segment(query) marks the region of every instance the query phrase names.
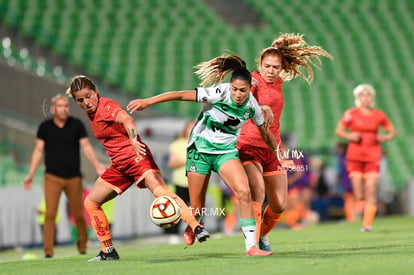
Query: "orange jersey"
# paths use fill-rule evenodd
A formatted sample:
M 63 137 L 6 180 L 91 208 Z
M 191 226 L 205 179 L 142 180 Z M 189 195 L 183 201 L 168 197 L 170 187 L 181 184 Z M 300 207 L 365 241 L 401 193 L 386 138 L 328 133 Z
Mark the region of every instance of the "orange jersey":
M 123 125 L 116 122 L 117 117 L 122 108 L 118 103 L 108 98 L 100 97 L 99 100 L 99 104 L 95 113 L 93 114 L 88 114 L 91 124 L 92 130 L 95 136 L 103 145 L 114 166 L 124 160 L 137 157 L 132 146 L 127 133 Z M 137 139 L 141 142 L 139 135 Z
M 252 87 L 251 92 L 258 102 L 260 104 L 268 105 L 271 108 L 274 115 L 274 119 L 272 124 L 270 130 L 275 137 L 278 143 L 280 143 L 280 117 L 283 109 L 284 103 L 284 99 L 282 89 L 283 84 L 283 80 L 279 77 L 274 84 L 269 84 L 265 82 L 265 81 L 257 71 L 252 72 Z M 250 120 L 242 127 L 240 136 L 238 140 L 239 143 L 253 145 L 259 147 L 268 147 L 261 137 L 260 133 L 256 125 Z
M 363 114 L 359 108 L 351 108 L 346 111 L 340 121 L 340 123 L 343 127 L 348 128 L 350 132 L 360 132 L 360 140 L 357 142 L 349 142 L 346 159 L 357 161 L 379 161 L 381 157 L 381 146 L 377 139 L 377 135 L 381 125 L 385 130 L 389 130 L 393 128 L 393 126 L 391 122 L 384 112 L 374 109 L 368 114 Z

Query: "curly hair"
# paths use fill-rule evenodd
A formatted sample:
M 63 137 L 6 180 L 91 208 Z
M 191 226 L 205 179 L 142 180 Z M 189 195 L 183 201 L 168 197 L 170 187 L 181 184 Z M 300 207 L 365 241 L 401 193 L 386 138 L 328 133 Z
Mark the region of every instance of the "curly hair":
M 233 71 L 232 80 L 236 78 L 248 81 L 250 84 L 251 80 L 251 76 L 250 72 L 246 69 L 246 62 L 236 54 L 227 54 L 214 58 L 208 61 L 202 62 L 193 67 L 198 69 L 195 73 L 201 81 L 200 86 L 213 86 L 223 81 L 223 80 L 229 73 Z
M 319 46 L 310 46 L 303 38 L 303 34 L 287 34 L 282 34 L 272 42 L 271 47 L 265 48 L 261 53 L 257 61 L 258 65 L 260 65 L 264 58 L 269 55 L 279 55 L 282 59 L 282 69 L 280 75 L 284 80 L 289 81 L 293 79 L 299 75 L 310 84 L 313 80 L 314 74 L 312 67 L 313 66 L 320 69 L 319 65 L 321 64 L 320 56 L 327 57 L 332 60 L 334 58 L 325 50 Z M 307 71 L 307 75 L 301 72 L 301 68 L 303 68 Z M 319 64 L 315 64 L 311 58 L 315 58 Z

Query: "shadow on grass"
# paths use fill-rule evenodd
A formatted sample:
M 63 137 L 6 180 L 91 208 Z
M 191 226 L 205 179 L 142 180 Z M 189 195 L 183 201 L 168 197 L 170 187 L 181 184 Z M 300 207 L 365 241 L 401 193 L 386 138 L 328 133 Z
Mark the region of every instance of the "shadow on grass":
M 151 259 L 147 259 L 146 262 L 153 263 L 171 262 L 192 261 L 200 260 L 213 259 L 223 259 L 240 258 L 241 256 L 245 257 L 245 255 L 240 253 L 227 253 L 219 252 L 217 253 L 196 253 L 192 255 L 185 256 L 181 256 L 176 258 L 171 258 L 173 257 L 167 258 L 163 257 L 158 258 L 152 257 Z
M 411 252 L 407 251 L 407 247 L 414 247 L 414 243 L 409 243 L 405 244 L 388 244 L 372 246 L 350 247 L 341 247 L 325 249 L 314 250 L 300 251 L 295 251 L 275 253 L 275 257 L 282 258 L 284 257 L 289 258 L 295 257 L 302 258 L 310 258 L 314 259 L 318 258 L 341 257 L 345 256 L 364 255 L 372 255 L 403 254 L 412 253 L 414 249 L 411 249 Z

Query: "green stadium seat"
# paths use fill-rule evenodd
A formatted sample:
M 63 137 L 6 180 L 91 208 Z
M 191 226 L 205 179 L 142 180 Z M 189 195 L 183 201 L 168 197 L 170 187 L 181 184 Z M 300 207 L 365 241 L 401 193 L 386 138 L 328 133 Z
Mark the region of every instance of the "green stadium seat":
M 333 1 L 312 0 L 286 2 L 270 0 L 258 1 L 246 0 L 263 18 L 265 26 L 239 29 L 230 25 L 203 1 L 191 0 L 171 0 L 168 5 L 164 0 L 149 1 L 145 0 L 108 1 L 92 0 L 68 1 L 40 0 L 2 0 L 0 4 L 0 19 L 2 23 L 12 26 L 41 45 L 48 47 L 56 54 L 63 56 L 88 74 L 102 78 L 109 84 L 133 94 L 147 97 L 164 90 L 195 88 L 199 82 L 194 73 L 193 65 L 223 53 L 223 49 L 230 49 L 243 57 L 251 70 L 256 68 L 255 59 L 263 48 L 269 46 L 275 37 L 285 32 L 304 33 L 306 40 L 313 44 L 320 45 L 334 55 L 333 63 L 322 57 L 322 71 L 315 69 L 315 82 L 311 88 L 300 78 L 285 83 L 285 107 L 282 117 L 282 129 L 296 131 L 305 146 L 321 147 L 332 141 L 332 133 L 338 120 L 345 110 L 355 105 L 351 90 L 358 84 L 364 82 L 372 83 L 381 95 L 377 97 L 377 105 L 391 116 L 399 132 L 413 135 L 413 92 L 414 80 L 406 74 L 414 70 L 414 36 L 413 1 L 408 0 L 394 1 Z M 198 105 L 175 103 L 157 109 L 162 112 L 194 117 L 199 109 Z M 413 152 L 408 143 L 398 141 L 390 147 L 397 152 Z M 403 163 L 402 168 L 391 165 L 393 173 L 408 173 L 413 170 Z M 410 157 L 402 157 L 403 162 L 412 163 Z M 17 52 L 12 57 L 18 59 Z

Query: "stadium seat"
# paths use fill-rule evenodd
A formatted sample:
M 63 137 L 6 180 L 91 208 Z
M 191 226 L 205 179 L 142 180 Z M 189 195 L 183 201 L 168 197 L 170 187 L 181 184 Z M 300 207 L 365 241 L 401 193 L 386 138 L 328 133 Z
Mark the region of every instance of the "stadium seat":
M 390 1 L 383 0 L 377 1 L 294 0 L 287 2 L 268 0 L 260 1 L 246 0 L 265 22 L 264 26 L 240 28 L 232 26 L 204 1 L 188 0 L 155 1 L 137 0 L 120 1 L 110 0 L 55 1 L 51 0 L 2 0 L 0 4 L 0 22 L 13 27 L 23 35 L 32 38 L 40 45 L 50 48 L 52 52 L 67 59 L 86 73 L 103 79 L 110 85 L 117 87 L 129 96 L 148 97 L 165 90 L 191 89 L 198 85 L 199 81 L 194 74 L 193 66 L 202 61 L 210 59 L 222 53 L 226 49 L 232 50 L 243 57 L 251 70 L 256 69 L 255 59 L 263 48 L 268 46 L 279 33 L 293 32 L 305 34 L 305 39 L 311 44 L 320 45 L 334 56 L 333 63 L 322 57 L 322 71 L 315 69 L 315 82 L 311 88 L 299 78 L 285 84 L 285 107 L 282 117 L 282 129 L 298 132 L 299 143 L 318 147 L 329 146 L 337 121 L 345 110 L 353 106 L 352 89 L 362 82 L 372 83 L 378 92 L 377 106 L 389 114 L 398 131 L 413 136 L 412 124 L 414 97 L 412 92 L 413 80 L 406 74 L 414 70 L 414 33 L 413 0 Z M 155 107 L 158 111 L 170 114 L 194 117 L 200 108 L 197 104 L 176 103 Z M 391 174 L 408 173 L 413 169 L 406 163 L 412 163 L 413 153 L 408 157 L 402 157 L 402 167 L 390 165 Z M 393 153 L 412 152 L 410 145 L 400 141 L 390 146 Z M 17 52 L 13 52 L 12 58 L 19 59 Z

